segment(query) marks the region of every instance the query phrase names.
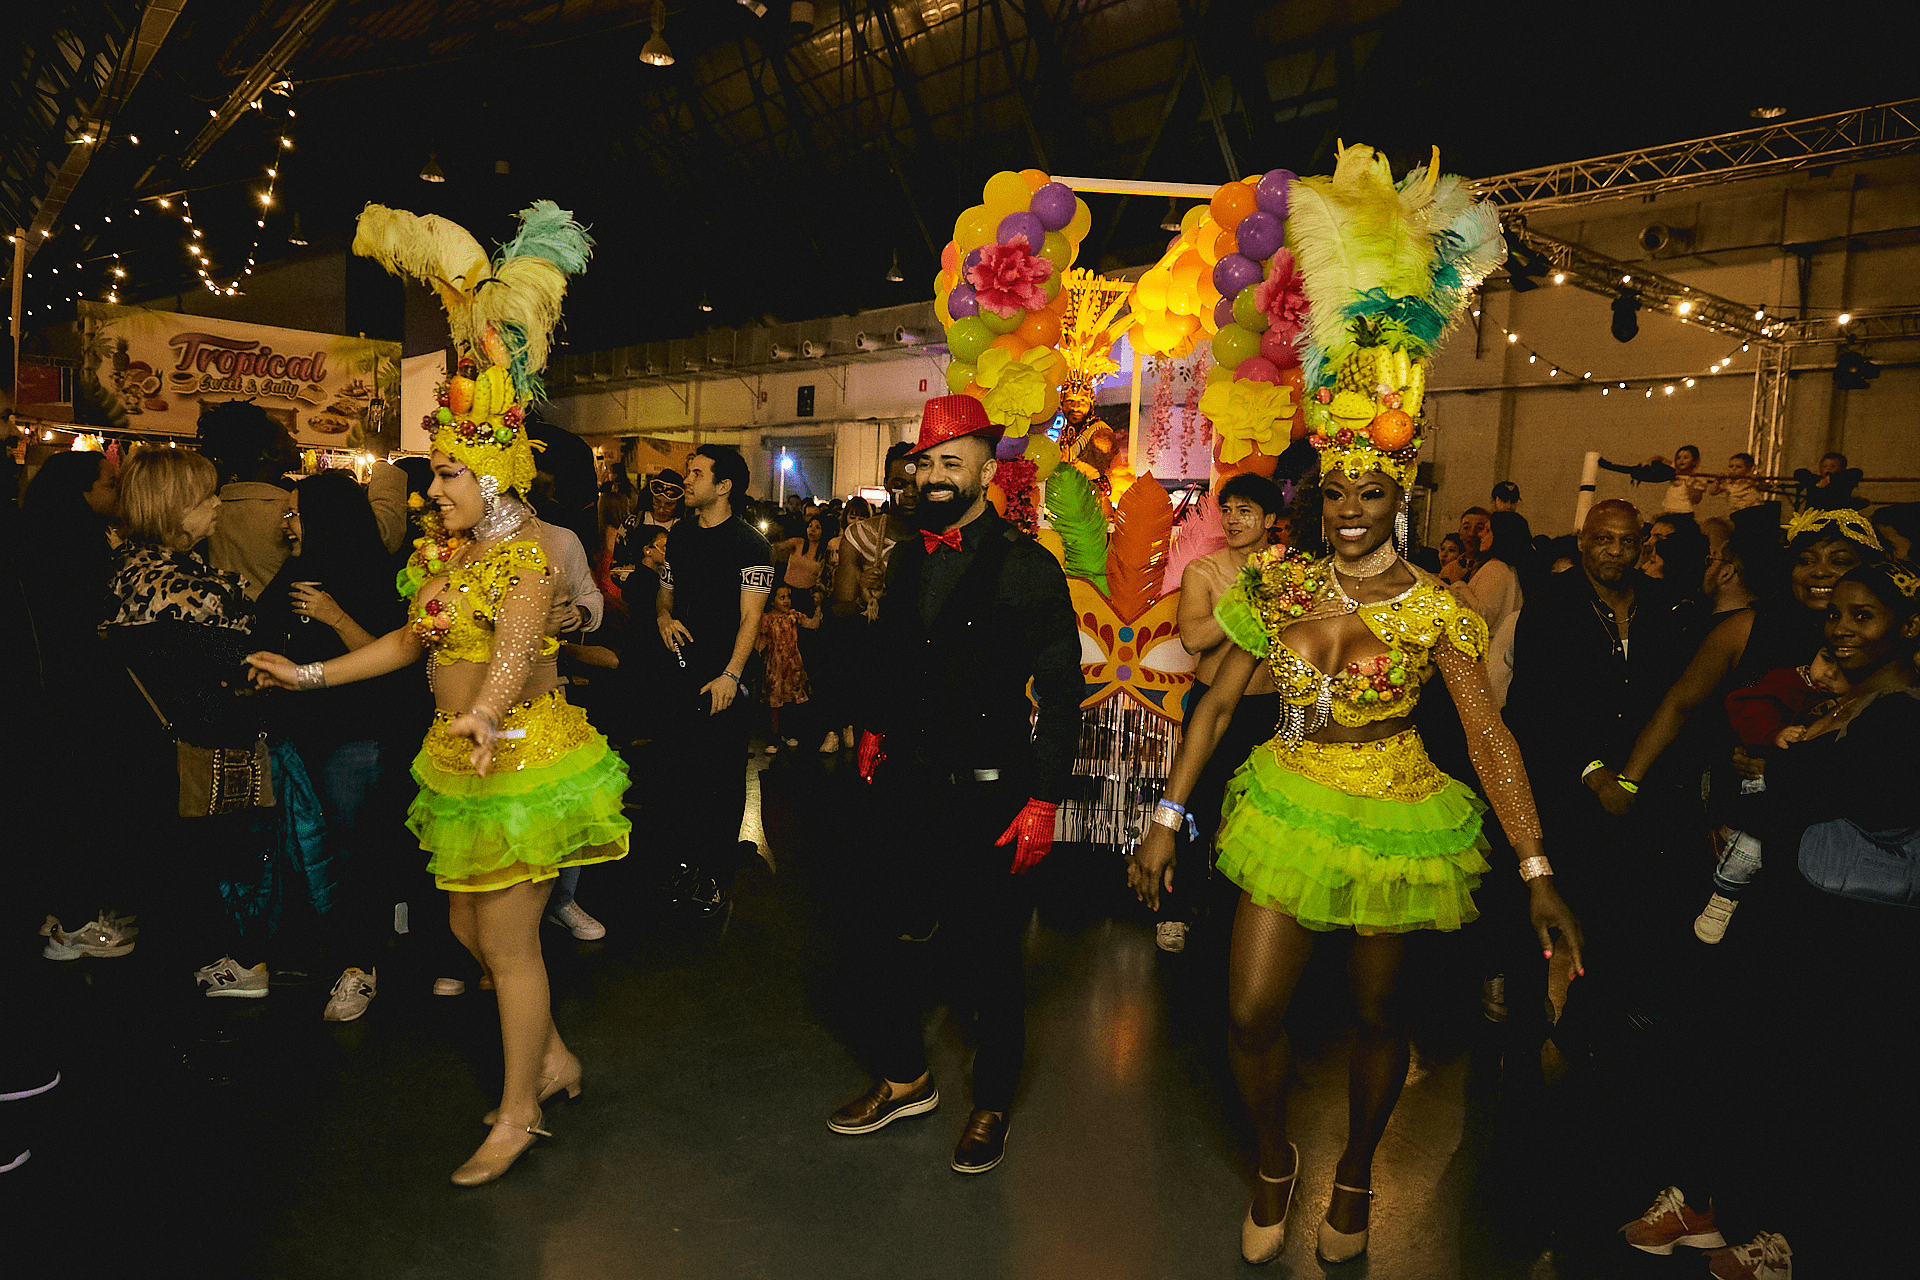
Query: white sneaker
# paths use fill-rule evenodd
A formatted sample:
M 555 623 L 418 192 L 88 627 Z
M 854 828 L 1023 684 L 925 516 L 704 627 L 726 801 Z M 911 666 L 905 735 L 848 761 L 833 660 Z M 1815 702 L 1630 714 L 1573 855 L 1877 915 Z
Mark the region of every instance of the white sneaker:
M 1184 950 L 1189 926 L 1186 922 L 1174 921 L 1162 921 L 1156 925 L 1155 940 L 1157 948 L 1170 953 L 1178 953 Z
M 446 997 L 454 997 L 464 994 L 466 987 L 465 982 L 461 979 L 449 977 L 440 977 L 435 980 L 431 991 L 435 996 Z
M 208 988 L 205 994 L 209 997 L 261 998 L 268 994 L 269 976 L 264 962 L 249 969 L 240 967 L 231 957 L 224 956 L 218 961 L 194 973 L 195 983 L 205 983 Z
M 583 940 L 595 940 L 605 937 L 606 931 L 604 926 L 578 906 L 577 902 L 569 902 L 564 906 L 547 914 L 546 920 L 569 930 L 575 938 Z
M 1746 1245 L 1710 1250 L 1708 1274 L 1715 1280 L 1792 1280 L 1791 1252 L 1785 1237 L 1776 1233 L 1762 1232 Z
M 1696 919 L 1693 927 L 1697 938 L 1706 944 L 1716 944 L 1724 938 L 1731 917 L 1738 905 L 1738 901 L 1714 892 L 1703 911 Z
M 323 1021 L 348 1022 L 358 1019 L 365 1012 L 376 993 L 377 969 L 370 973 L 351 966 L 343 972 L 333 988 L 323 1013 Z
M 39 933 L 49 939 L 42 952 L 45 958 L 57 960 L 72 960 L 84 956 L 111 958 L 125 956 L 134 949 L 133 938 L 139 930 L 127 923 L 125 918 L 103 911 L 99 918 L 71 932 L 64 931 L 56 918 L 49 915 Z

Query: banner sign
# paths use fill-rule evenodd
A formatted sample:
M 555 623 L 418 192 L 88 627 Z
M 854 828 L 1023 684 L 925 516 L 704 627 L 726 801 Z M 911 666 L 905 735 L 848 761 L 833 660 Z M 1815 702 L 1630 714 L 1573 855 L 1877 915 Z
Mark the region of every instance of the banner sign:
M 400 343 L 324 334 L 94 302 L 79 303 L 82 352 L 74 393 L 75 422 L 159 434 L 194 436 L 202 406 L 234 399 L 252 399 L 287 426 L 302 447 L 364 451 L 383 456 L 399 445 L 401 350 Z

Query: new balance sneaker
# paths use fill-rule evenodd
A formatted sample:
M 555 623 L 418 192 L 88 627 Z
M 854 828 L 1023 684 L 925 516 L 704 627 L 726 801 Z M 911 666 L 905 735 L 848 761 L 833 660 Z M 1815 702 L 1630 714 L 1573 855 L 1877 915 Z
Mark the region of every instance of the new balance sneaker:
M 1724 938 L 1731 917 L 1738 905 L 1738 901 L 1716 892 L 1711 896 L 1707 905 L 1696 919 L 1693 928 L 1697 938 L 1705 944 L 1716 944 Z
M 1716 1280 L 1792 1280 L 1791 1251 L 1783 1235 L 1763 1232 L 1747 1245 L 1717 1249 L 1710 1252 L 1708 1274 Z
M 1671 1255 L 1677 1245 L 1703 1249 L 1718 1249 L 1726 1244 L 1715 1224 L 1711 1203 L 1705 1211 L 1695 1211 L 1686 1205 L 1682 1192 L 1677 1187 L 1667 1187 L 1642 1216 L 1620 1228 L 1627 1242 L 1638 1250 L 1657 1255 Z
M 1155 927 L 1155 940 L 1157 948 L 1170 953 L 1178 953 L 1183 951 L 1186 943 L 1189 926 L 1185 921 L 1160 921 Z
M 133 938 L 139 931 L 129 923 L 130 917 L 120 917 L 104 910 L 98 918 L 70 932 L 64 931 L 58 919 L 49 915 L 41 927 L 40 934 L 48 939 L 42 956 L 56 960 L 71 960 L 86 956 L 109 958 L 125 956 L 135 948 Z
M 205 996 L 212 997 L 261 998 L 268 994 L 269 976 L 267 968 L 263 962 L 249 969 L 240 967 L 231 957 L 224 956 L 213 964 L 196 971 L 194 975 L 196 984 L 206 984 Z
M 365 1012 L 376 993 L 377 971 L 365 972 L 355 967 L 348 967 L 335 984 L 323 1012 L 323 1021 L 348 1022 L 358 1019 Z
M 583 940 L 595 940 L 603 938 L 607 932 L 604 926 L 574 902 L 570 901 L 558 909 L 547 913 L 546 920 L 569 930 L 575 938 Z

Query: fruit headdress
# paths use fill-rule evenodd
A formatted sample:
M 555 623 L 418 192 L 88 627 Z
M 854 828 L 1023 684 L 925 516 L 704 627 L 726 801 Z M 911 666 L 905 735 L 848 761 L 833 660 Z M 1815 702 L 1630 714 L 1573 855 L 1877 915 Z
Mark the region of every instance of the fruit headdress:
M 536 469 L 524 427 L 524 407 L 545 398 L 541 377 L 570 275 L 584 271 L 594 243 L 582 227 L 551 201 L 539 201 L 519 214 L 520 230 L 492 259 L 463 227 L 433 215 L 421 216 L 369 203 L 359 217 L 353 251 L 377 261 L 391 273 L 411 276 L 434 288 L 447 314 L 458 357 L 458 372 L 439 389 L 439 407 L 425 421 L 435 447 L 504 491 L 528 492 Z
M 1386 158 L 1365 145 L 1340 146 L 1333 176 L 1296 179 L 1291 188 L 1286 240 L 1305 279 L 1309 323 L 1299 342 L 1309 395 L 1307 414 L 1311 442 L 1321 455 L 1321 473 L 1381 471 L 1406 488 L 1419 454 L 1426 367 L 1445 332 L 1460 318 L 1483 277 L 1506 258 L 1497 212 L 1456 175 L 1438 175 L 1439 154 L 1395 184 Z

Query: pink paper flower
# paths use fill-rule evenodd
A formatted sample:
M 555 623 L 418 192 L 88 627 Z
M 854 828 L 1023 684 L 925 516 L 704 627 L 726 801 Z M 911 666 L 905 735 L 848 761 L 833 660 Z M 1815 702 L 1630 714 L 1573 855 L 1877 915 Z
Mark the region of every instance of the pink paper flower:
M 1284 247 L 1277 251 L 1271 262 L 1271 275 L 1255 287 L 1255 306 L 1269 316 L 1271 324 L 1281 329 L 1284 336 L 1289 339 L 1304 326 L 1309 304 L 1306 296 L 1304 279 L 1290 251 Z
M 967 282 L 973 286 L 980 306 L 1003 318 L 1015 316 L 1024 310 L 1038 310 L 1046 305 L 1047 299 L 1041 286 L 1052 276 L 1053 263 L 1032 253 L 1027 237 L 1017 234 L 1005 245 L 982 246 L 980 260 L 967 272 Z

